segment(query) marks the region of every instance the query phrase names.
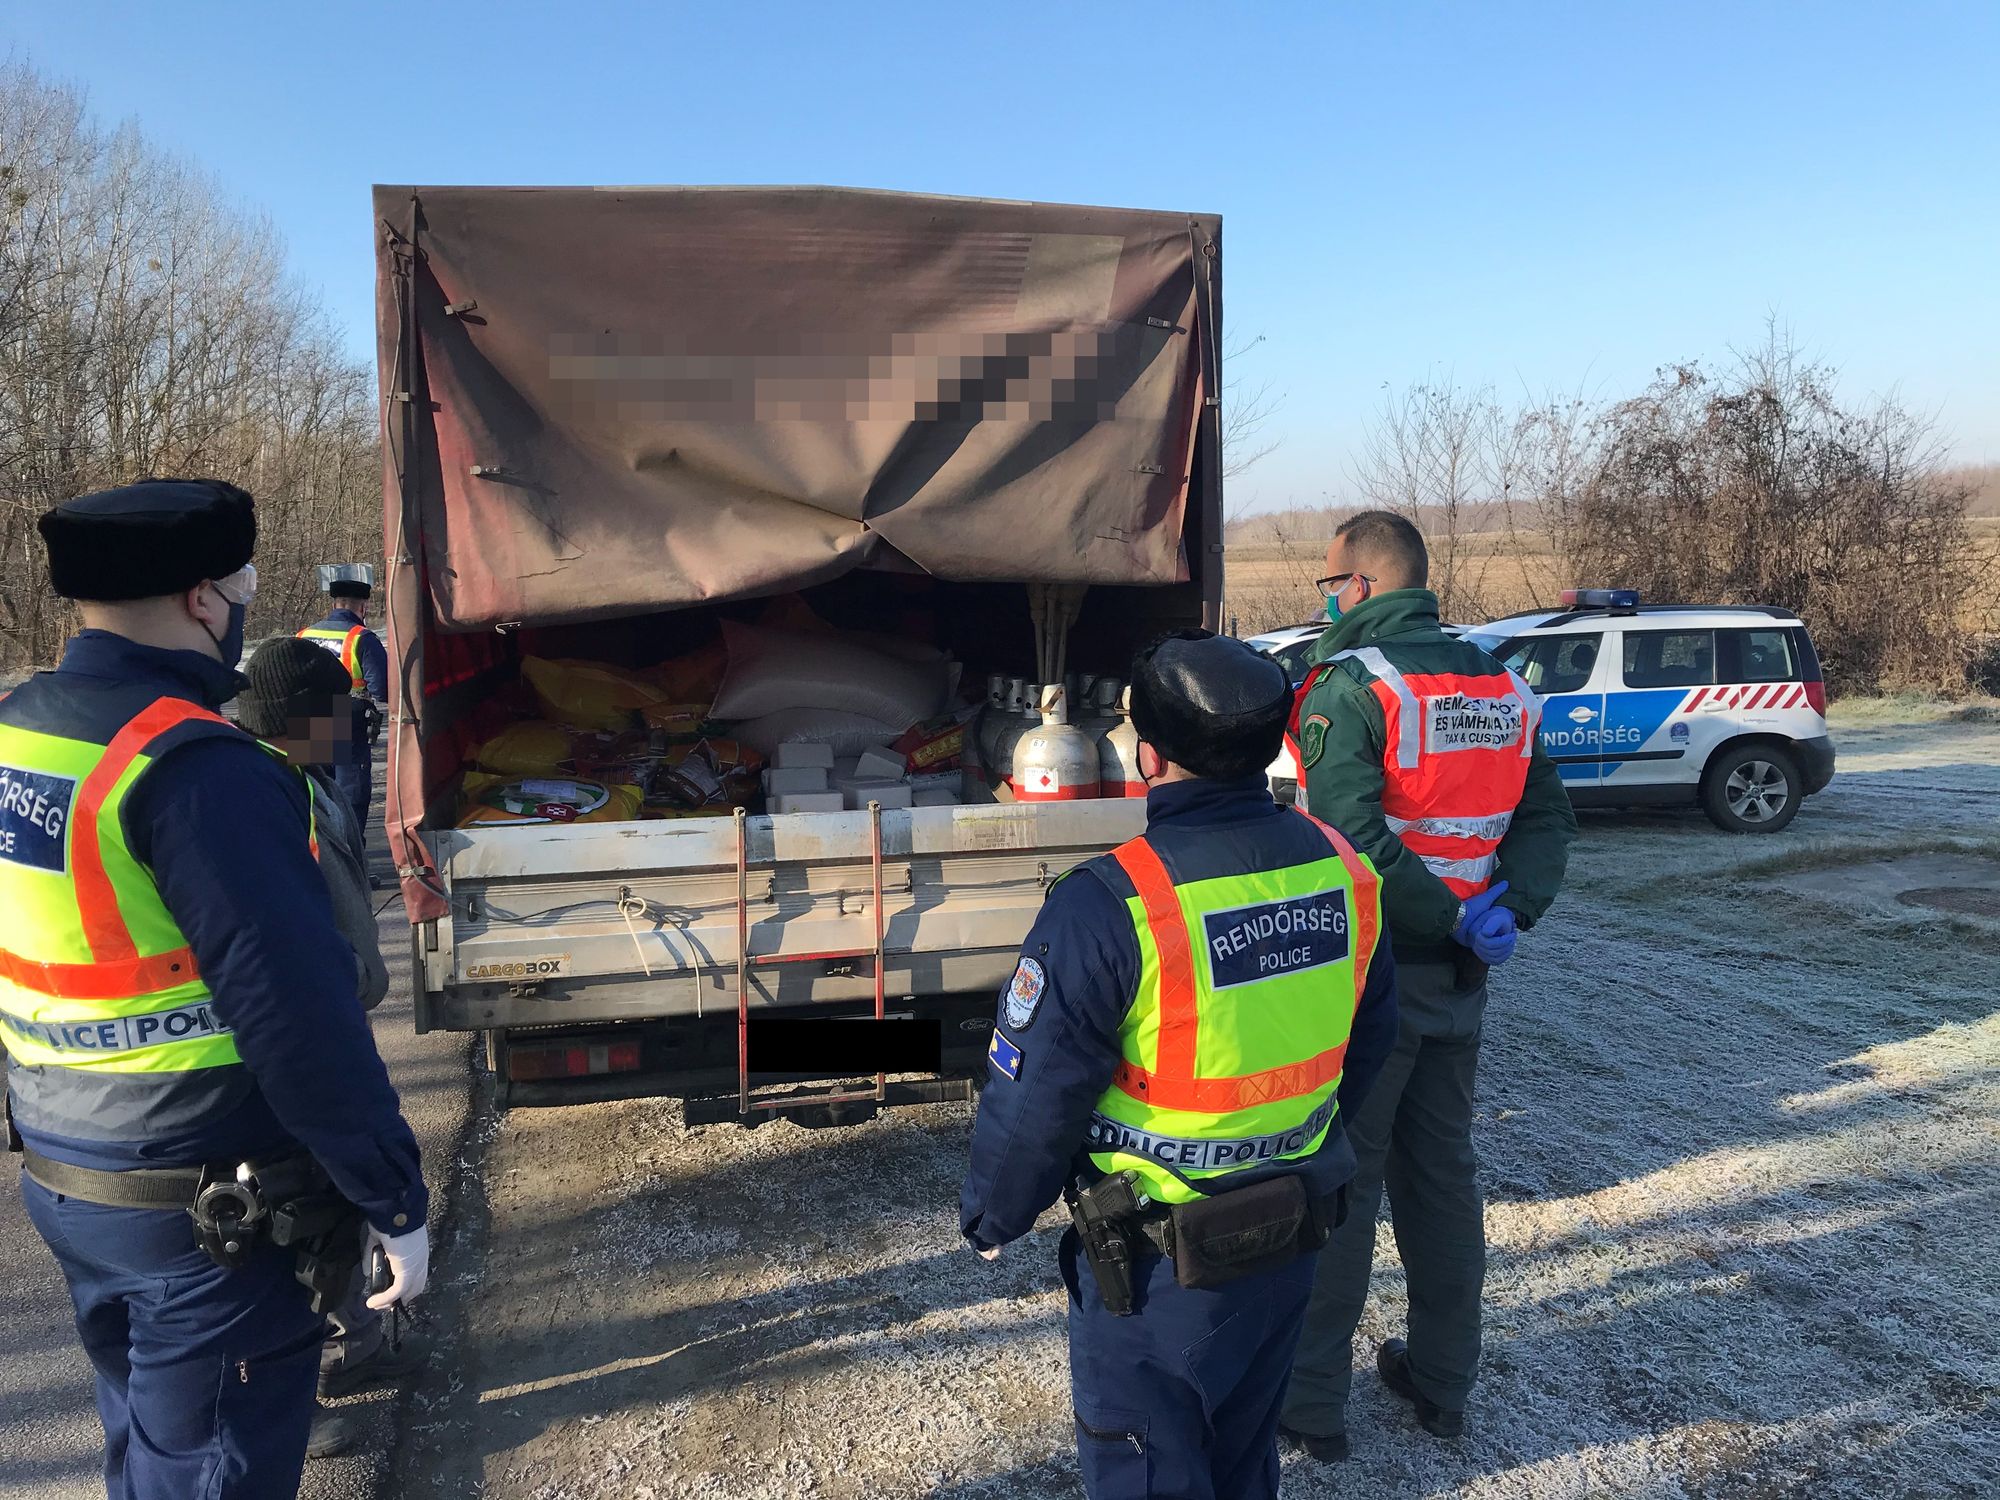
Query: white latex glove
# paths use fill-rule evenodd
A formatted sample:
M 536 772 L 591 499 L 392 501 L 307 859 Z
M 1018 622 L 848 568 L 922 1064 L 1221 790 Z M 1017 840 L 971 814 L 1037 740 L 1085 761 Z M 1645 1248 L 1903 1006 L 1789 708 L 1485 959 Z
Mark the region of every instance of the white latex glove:
M 387 1236 L 369 1225 L 363 1252 L 363 1275 L 373 1263 L 373 1251 L 379 1244 L 384 1250 L 392 1276 L 391 1284 L 384 1290 L 367 1298 L 367 1307 L 382 1312 L 398 1302 L 408 1304 L 424 1292 L 428 1283 L 430 1250 L 427 1225 L 403 1235 Z

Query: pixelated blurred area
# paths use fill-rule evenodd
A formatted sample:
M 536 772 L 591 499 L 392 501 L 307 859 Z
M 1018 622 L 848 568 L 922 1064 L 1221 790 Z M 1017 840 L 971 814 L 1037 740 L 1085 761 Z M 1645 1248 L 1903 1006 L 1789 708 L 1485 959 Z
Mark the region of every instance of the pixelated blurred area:
M 596 406 L 620 421 L 1016 422 L 1093 424 L 1117 419 L 1117 399 L 1102 373 L 1131 366 L 1142 358 L 1142 332 L 1128 324 L 1106 329 L 1021 333 L 935 331 L 894 335 L 886 351 L 806 351 L 724 355 L 619 347 L 552 354 L 549 379 L 567 407 Z

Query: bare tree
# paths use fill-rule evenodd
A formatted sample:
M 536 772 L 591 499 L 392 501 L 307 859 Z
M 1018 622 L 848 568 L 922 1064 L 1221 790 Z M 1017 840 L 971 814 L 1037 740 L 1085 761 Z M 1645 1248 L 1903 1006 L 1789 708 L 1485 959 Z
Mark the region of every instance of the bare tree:
M 1225 480 L 1244 473 L 1280 446 L 1281 439 L 1265 434 L 1268 423 L 1283 404 L 1283 394 L 1274 392 L 1269 378 L 1249 385 L 1240 373 L 1241 359 L 1266 341 L 1262 334 L 1243 343 L 1231 342 L 1222 355 L 1223 378 L 1222 471 Z
M 80 92 L 48 82 L 18 60 L 0 66 L 0 665 L 49 660 L 71 620 L 48 591 L 35 519 L 45 508 L 77 494 L 156 473 L 213 475 L 241 483 L 260 498 L 260 617 L 279 629 L 313 608 L 313 564 L 380 555 L 378 428 L 367 369 L 343 355 L 321 312 L 285 275 L 283 248 L 268 222 L 230 207 L 208 176 L 151 148 L 132 126 L 105 133 L 93 125 Z
M 1495 530 L 1500 515 L 1494 506 L 1504 497 L 1505 423 L 1489 389 L 1462 390 L 1449 376 L 1387 393 L 1351 477 L 1362 505 L 1404 514 L 1424 531 L 1431 556 L 1431 583 L 1446 619 L 1484 618 L 1491 545 L 1475 542 L 1475 535 Z
M 1980 585 L 1994 561 L 1967 521 L 1972 485 L 1945 472 L 1945 451 L 1930 423 L 1887 396 L 1859 408 L 1841 405 L 1832 368 L 1801 353 L 1786 333 L 1772 324 L 1761 343 L 1720 373 L 1691 364 L 1667 368 L 1644 393 L 1599 412 L 1582 444 L 1588 463 L 1580 483 L 1563 491 L 1559 548 L 1575 575 L 1637 587 L 1654 599 L 1770 604 L 1794 610 L 1813 628 L 1831 682 L 1848 691 L 1904 687 L 1962 690 L 1972 664 Z

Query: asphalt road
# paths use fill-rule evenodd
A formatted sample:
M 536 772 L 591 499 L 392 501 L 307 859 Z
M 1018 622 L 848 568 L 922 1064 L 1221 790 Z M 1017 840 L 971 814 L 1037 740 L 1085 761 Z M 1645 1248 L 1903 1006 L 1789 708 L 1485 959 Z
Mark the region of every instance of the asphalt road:
M 102 1437 L 92 1397 L 90 1369 L 76 1342 L 66 1293 L 55 1263 L 28 1221 L 12 1184 L 0 1193 L 0 1500 L 96 1500 L 104 1494 L 101 1476 Z M 434 1276 L 450 1253 L 450 1230 L 448 1189 L 467 1124 L 474 1070 L 467 1038 L 446 1034 L 415 1036 L 411 1018 L 410 947 L 400 896 L 388 888 L 379 892 L 381 936 L 393 986 L 372 1017 L 377 1040 L 420 1143 L 433 1198 Z M 300 1494 L 310 1500 L 358 1500 L 378 1493 L 396 1435 L 397 1402 L 379 1391 L 340 1404 L 361 1423 L 365 1440 L 353 1456 L 309 1464 Z M 374 874 L 387 881 L 389 865 L 378 822 L 372 831 Z

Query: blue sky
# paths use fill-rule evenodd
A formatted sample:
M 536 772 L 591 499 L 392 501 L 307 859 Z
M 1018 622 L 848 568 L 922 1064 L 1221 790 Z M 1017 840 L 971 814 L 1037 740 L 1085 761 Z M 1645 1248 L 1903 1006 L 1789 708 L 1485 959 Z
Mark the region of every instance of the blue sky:
M 1282 446 L 1235 484 L 1231 508 L 1344 496 L 1357 445 L 1386 388 L 1440 374 L 1512 395 L 1556 389 L 1623 395 L 1668 361 L 1729 358 L 1774 314 L 1843 371 L 1843 392 L 1857 398 L 1890 388 L 1937 418 L 1966 460 L 2000 460 L 2000 5 L 1851 4 L 1073 5 L 669 5 L 378 3 L 266 7 L 81 1 L 10 6 L 0 42 L 89 92 L 96 110 L 209 167 L 244 204 L 269 211 L 359 356 L 371 356 L 370 183 L 825 183 L 1223 213 L 1226 317 L 1236 338 L 1263 337 L 1237 369 L 1283 396 L 1269 430 Z

